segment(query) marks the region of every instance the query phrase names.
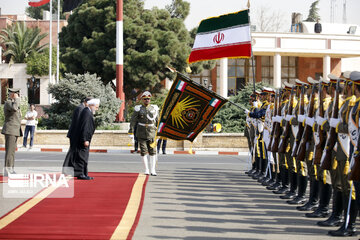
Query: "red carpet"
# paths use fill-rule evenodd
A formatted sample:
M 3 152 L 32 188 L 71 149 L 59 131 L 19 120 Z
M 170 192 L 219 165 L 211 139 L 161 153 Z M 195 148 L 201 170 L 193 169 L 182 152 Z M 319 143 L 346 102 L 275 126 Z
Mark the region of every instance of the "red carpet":
M 137 225 L 141 212 L 144 196 L 145 188 L 148 178 L 146 175 L 127 173 L 90 173 L 96 179 L 89 181 L 79 180 L 75 180 L 75 194 L 74 198 L 46 198 L 40 201 L 15 220 L 7 223 L 12 216 L 30 201 L 34 201 L 36 199 L 30 199 L 0 219 L 0 239 L 111 239 L 131 239 Z M 57 189 L 50 194 L 54 194 L 62 189 Z
M 0 175 L 0 183 L 4 183 L 7 182 L 7 177 L 5 177 L 2 175 Z

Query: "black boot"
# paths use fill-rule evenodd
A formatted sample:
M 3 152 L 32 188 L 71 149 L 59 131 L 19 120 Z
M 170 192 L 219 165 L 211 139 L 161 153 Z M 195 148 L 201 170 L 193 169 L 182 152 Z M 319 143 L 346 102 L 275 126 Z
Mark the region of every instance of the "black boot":
M 298 176 L 298 193 L 296 197 L 294 199 L 290 200 L 287 201 L 288 204 L 302 204 L 306 202 L 305 194 L 306 192 L 308 180 L 307 176 L 302 176 L 300 173 Z
M 343 223 L 342 216 L 342 212 L 344 207 L 343 202 L 343 193 L 340 191 L 334 190 L 333 193 L 333 198 L 332 213 L 330 217 L 326 220 L 317 222 L 317 225 L 322 226 L 327 226 L 325 227 L 332 226 L 339 226 Z
M 278 173 L 276 173 L 276 180 L 274 184 L 268 186 L 267 189 L 270 190 L 278 190 L 281 186 L 281 176 L 280 172 Z
M 321 190 L 320 197 L 320 202 L 319 206 L 314 212 L 310 213 L 306 213 L 305 216 L 309 218 L 321 218 L 328 217 L 330 213 L 329 212 L 329 203 L 331 198 L 332 192 L 332 188 L 330 184 L 323 184 L 320 180 L 320 186 Z
M 355 236 L 357 235 L 356 228 L 356 220 L 358 213 L 358 207 L 355 200 L 351 200 L 350 212 L 348 213 L 350 214 L 349 219 L 348 225 L 346 228 L 345 225 L 346 223 L 344 222 L 341 227 L 337 230 L 333 231 L 328 231 L 329 235 L 336 236 Z M 344 208 L 347 209 L 347 208 L 348 207 Z
M 279 197 L 282 199 L 291 199 L 295 197 L 296 196 L 297 182 L 297 173 L 293 172 L 291 172 L 289 176 L 290 176 L 290 190 L 286 193 L 287 194 Z
M 281 173 L 282 185 L 278 190 L 274 190 L 273 193 L 278 194 L 284 194 L 287 190 L 288 192 L 289 186 L 289 172 L 284 166 L 281 170 Z
M 319 203 L 319 181 L 318 181 L 314 179 L 312 180 L 310 180 L 310 194 L 308 202 L 302 206 L 298 206 L 297 209 L 297 210 L 302 211 L 312 211 L 316 209 L 318 207 Z

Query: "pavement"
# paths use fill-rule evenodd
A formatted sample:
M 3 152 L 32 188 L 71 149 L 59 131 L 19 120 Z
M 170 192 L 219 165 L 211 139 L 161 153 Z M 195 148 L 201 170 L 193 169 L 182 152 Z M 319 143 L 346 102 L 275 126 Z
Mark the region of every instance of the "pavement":
M 247 149 L 242 148 L 220 149 L 208 148 L 204 149 L 204 148 L 198 149 L 200 148 L 194 148 L 191 150 L 179 150 L 171 148 L 167 148 L 165 153 L 169 155 L 178 154 L 211 155 L 249 155 Z M 30 149 L 29 147 L 25 148 L 18 144 L 17 151 L 22 152 L 67 152 L 70 147 L 67 145 L 35 145 Z M 135 153 L 132 147 L 125 147 L 103 146 L 91 146 L 90 152 L 97 153 L 115 153 L 122 154 Z M 5 151 L 5 145 L 0 145 L 0 151 Z
M 189 240 L 258 240 L 262 239 L 277 240 L 315 240 L 338 239 L 357 240 L 358 237 L 335 238 L 327 235 L 327 231 L 337 229 L 337 227 L 326 228 L 317 226 L 316 222 L 325 218 L 311 219 L 305 217 L 305 212 L 296 211 L 295 206 L 288 204 L 256 181 L 244 174 L 248 166 L 248 157 L 243 155 L 199 155 L 175 154 L 173 155 L 159 155 L 157 171 L 158 177 L 150 176 L 146 187 L 144 203 L 139 223 L 132 240 L 184 239 Z M 89 165 L 89 172 L 113 172 L 142 172 L 144 167 L 138 154 L 100 153 L 90 154 Z M 32 166 L 51 167 L 61 166 L 65 156 L 63 152 L 31 152 L 19 151 L 16 155 L 16 167 Z M 9 199 L 0 197 L 0 216 L 25 201 L 21 199 Z M 0 161 L 0 167 L 4 164 Z

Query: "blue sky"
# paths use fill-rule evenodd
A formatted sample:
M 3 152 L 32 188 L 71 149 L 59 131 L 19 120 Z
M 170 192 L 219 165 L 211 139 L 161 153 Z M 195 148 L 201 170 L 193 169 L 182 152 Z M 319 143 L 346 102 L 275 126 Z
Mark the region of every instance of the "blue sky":
M 247 0 L 187 0 L 191 5 L 190 15 L 188 17 L 185 22 L 188 29 L 190 29 L 197 26 L 201 20 L 206 18 L 240 10 L 246 8 Z M 286 22 L 285 25 L 290 27 L 291 15 L 292 12 L 297 12 L 302 13 L 304 19 L 307 17 L 310 5 L 315 0 L 251 0 L 251 11 L 254 12 L 262 6 L 267 8 L 271 11 L 280 11 L 284 16 Z M 0 0 L 0 6 L 2 14 L 19 14 L 24 13 L 28 0 Z M 360 25 L 360 15 L 358 12 L 360 9 L 360 0 L 346 0 L 347 6 L 347 18 L 349 23 Z M 330 22 L 330 4 L 331 0 L 320 0 L 319 6 L 322 22 Z M 155 6 L 162 8 L 166 5 L 170 4 L 172 0 L 145 0 L 145 7 L 150 8 Z M 335 18 L 336 22 L 341 23 L 342 21 L 342 5 L 345 0 L 336 0 L 336 4 L 335 9 L 336 9 Z

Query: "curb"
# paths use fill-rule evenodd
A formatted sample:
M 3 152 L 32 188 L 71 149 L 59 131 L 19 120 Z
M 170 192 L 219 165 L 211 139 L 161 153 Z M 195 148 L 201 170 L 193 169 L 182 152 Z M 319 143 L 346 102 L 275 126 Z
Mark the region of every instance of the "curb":
M 192 151 L 192 154 L 188 151 L 172 150 L 168 150 L 170 151 L 167 151 L 166 155 L 180 155 L 178 154 L 187 155 L 230 155 L 239 156 L 239 155 L 243 156 L 248 155 L 248 152 L 225 151 L 214 151 L 208 150 L 210 151 L 202 150 Z M 66 152 L 68 151 L 68 147 L 64 148 L 35 148 L 35 147 L 31 149 L 25 148 L 17 148 L 16 151 L 21 152 Z M 135 151 L 134 150 L 122 149 L 107 149 L 95 148 L 90 150 L 91 153 L 113 153 L 132 154 L 137 154 L 133 152 Z M 0 151 L 5 151 L 5 147 L 0 147 Z M 164 154 L 160 154 L 158 155 L 162 155 Z

